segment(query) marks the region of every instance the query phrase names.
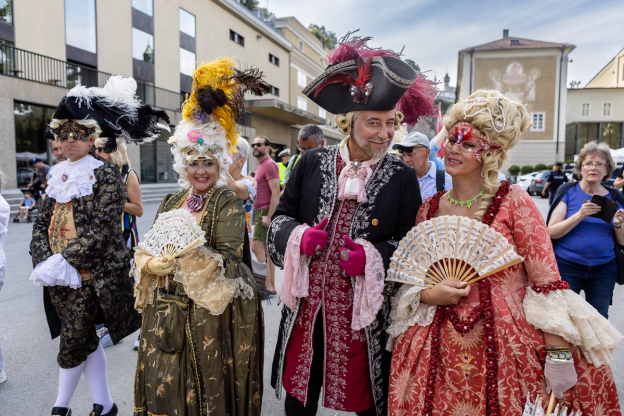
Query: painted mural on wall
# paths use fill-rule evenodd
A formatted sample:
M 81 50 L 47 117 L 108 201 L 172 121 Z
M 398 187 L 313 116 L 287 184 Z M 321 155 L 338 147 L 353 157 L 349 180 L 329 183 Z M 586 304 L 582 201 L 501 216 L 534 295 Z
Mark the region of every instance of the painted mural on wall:
M 537 84 L 542 72 L 538 67 L 533 67 L 526 72 L 523 65 L 515 61 L 507 65 L 505 73 L 501 75 L 500 69 L 492 69 L 489 73 L 489 77 L 492 82 L 491 88 L 498 90 L 506 94 L 511 95 L 516 97 L 524 102 L 532 102 L 536 101 Z

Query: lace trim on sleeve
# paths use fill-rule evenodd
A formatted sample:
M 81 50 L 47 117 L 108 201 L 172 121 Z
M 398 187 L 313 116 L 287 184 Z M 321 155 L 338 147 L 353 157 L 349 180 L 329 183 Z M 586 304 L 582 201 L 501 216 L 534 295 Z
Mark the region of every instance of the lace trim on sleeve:
M 309 261 L 310 257 L 301 253 L 301 243 L 304 232 L 310 227 L 306 224 L 301 224 L 293 230 L 288 240 L 286 251 L 284 255 L 284 271 L 282 281 L 280 297 L 282 301 L 289 309 L 294 310 L 296 299 L 309 296 Z
M 141 313 L 147 305 L 153 304 L 154 295 L 158 286 L 158 276 L 155 275 L 148 272 L 145 266 L 149 260 L 153 258 L 149 253 L 137 247 L 134 257 L 134 261 L 131 268 L 130 275 L 135 277 L 134 291 L 135 301 L 135 309 Z
M 430 305 L 420 302 L 420 298 L 421 292 L 427 287 L 416 285 L 402 284 L 397 293 L 392 299 L 392 309 L 390 315 L 390 325 L 387 330 L 389 337 L 386 349 L 390 352 L 393 347 L 394 339 L 403 334 L 406 330 L 415 325 L 422 326 L 429 326 L 433 321 L 438 307 L 434 305 Z
M 610 322 L 580 296 L 571 290 L 567 289 L 551 290 L 545 293 L 538 293 L 532 288 L 527 288 L 525 297 L 523 302 L 527 321 L 536 328 L 546 332 L 561 336 L 567 341 L 580 347 L 587 361 L 597 367 L 611 362 L 613 358 L 612 353 L 623 336 L 612 326 Z
M 173 280 L 182 284 L 187 295 L 198 305 L 208 310 L 214 315 L 220 315 L 234 298 L 241 297 L 245 299 L 254 299 L 253 289 L 244 281 L 242 276 L 235 278 L 229 278 L 225 276 L 226 269 L 223 263 L 223 258 L 220 254 L 212 252 L 205 247 L 201 247 L 190 251 L 177 259 L 173 274 Z
M 82 284 L 82 279 L 78 271 L 68 263 L 61 253 L 58 253 L 53 255 L 46 260 L 39 263 L 34 269 L 29 279 L 37 286 L 68 286 L 73 289 L 81 288 Z
M 373 322 L 383 303 L 383 293 L 385 277 L 385 273 L 383 259 L 381 255 L 369 241 L 359 238 L 355 242 L 364 248 L 366 259 L 364 275 L 355 277 L 354 298 L 353 311 L 351 327 L 355 331 L 365 328 Z

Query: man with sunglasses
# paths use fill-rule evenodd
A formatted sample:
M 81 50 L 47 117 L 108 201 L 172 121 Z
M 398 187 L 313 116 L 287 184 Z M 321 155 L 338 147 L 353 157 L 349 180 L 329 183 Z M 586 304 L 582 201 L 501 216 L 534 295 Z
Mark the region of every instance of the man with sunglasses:
M 398 150 L 403 157 L 406 164 L 415 169 L 419 181 L 421 197 L 422 201 L 442 190 L 449 190 L 452 186 L 452 177 L 442 169 L 437 169 L 435 164 L 429 160 L 430 152 L 430 146 L 428 138 L 424 134 L 417 132 L 412 132 L 399 144 L 393 144 L 393 150 Z

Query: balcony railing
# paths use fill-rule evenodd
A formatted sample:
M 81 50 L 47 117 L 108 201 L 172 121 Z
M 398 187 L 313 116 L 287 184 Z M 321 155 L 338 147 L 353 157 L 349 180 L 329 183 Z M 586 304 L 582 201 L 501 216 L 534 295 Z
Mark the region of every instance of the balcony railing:
M 6 45 L 0 43 L 0 75 L 4 75 L 50 85 L 70 89 L 79 84 L 88 87 L 103 87 L 112 75 L 89 67 L 63 61 L 53 58 Z M 137 94 L 144 103 L 159 108 L 175 111 L 180 111 L 180 105 L 184 98 L 183 94 L 153 86 L 137 79 Z

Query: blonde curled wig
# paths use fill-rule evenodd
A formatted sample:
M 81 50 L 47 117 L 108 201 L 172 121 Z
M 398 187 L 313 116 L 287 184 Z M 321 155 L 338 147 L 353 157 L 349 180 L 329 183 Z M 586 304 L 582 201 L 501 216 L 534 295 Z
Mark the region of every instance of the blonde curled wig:
M 346 136 L 350 135 L 354 121 L 354 115 L 358 112 L 349 112 L 344 114 L 337 114 L 335 117 L 335 121 L 337 126 L 340 133 Z M 395 115 L 394 126 L 395 131 L 401 129 L 401 123 L 403 122 L 404 116 L 400 111 L 396 111 Z
M 127 155 L 127 148 L 125 142 L 122 138 L 115 138 L 116 142 L 117 150 L 111 153 L 110 154 L 112 161 L 116 165 L 121 168 L 125 165 L 129 165 L 127 166 L 130 167 L 130 162 Z M 100 137 L 95 140 L 95 147 L 104 147 L 110 138 L 104 138 Z
M 487 137 L 488 141 L 503 146 L 499 149 L 482 152 L 484 184 L 484 194 L 476 211 L 473 218 L 477 221 L 481 221 L 500 185 L 497 178 L 498 172 L 508 157 L 508 151 L 516 145 L 520 139 L 522 134 L 531 127 L 530 114 L 525 105 L 494 90 L 477 90 L 465 100 L 460 101 L 452 106 L 444 120 L 445 129 L 449 131 L 458 123 L 464 121 L 469 123 Z

